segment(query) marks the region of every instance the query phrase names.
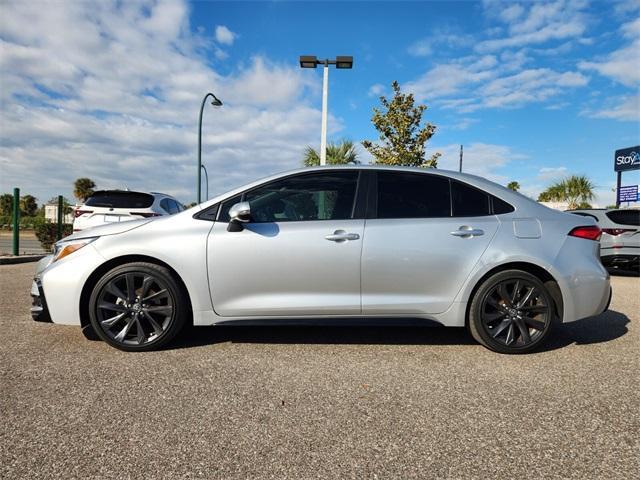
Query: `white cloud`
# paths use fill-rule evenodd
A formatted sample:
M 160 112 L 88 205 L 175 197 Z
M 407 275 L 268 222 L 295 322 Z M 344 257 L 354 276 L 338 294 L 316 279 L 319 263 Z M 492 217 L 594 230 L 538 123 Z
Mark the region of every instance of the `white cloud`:
M 594 70 L 602 75 L 610 78 L 626 86 L 635 87 L 640 83 L 640 17 L 636 20 L 623 24 L 620 30 L 623 36 L 632 42 L 619 49 L 612 52 L 607 56 L 599 61 L 583 61 L 579 63 L 579 68 L 587 70 Z
M 640 122 L 640 94 L 626 96 L 616 97 L 608 100 L 609 106 L 596 111 L 592 110 L 586 110 L 581 113 L 593 118 L 597 118 L 612 119 L 622 121 L 627 121 Z
M 500 18 L 506 22 L 510 23 L 521 17 L 525 11 L 524 7 L 519 4 L 512 4 L 504 8 L 500 13 Z
M 431 55 L 433 51 L 432 47 L 431 42 L 425 39 L 422 39 L 417 41 L 410 45 L 408 49 L 408 53 L 414 56 L 421 57 L 425 57 Z
M 381 84 L 378 83 L 371 86 L 368 91 L 368 96 L 372 97 L 374 96 L 378 96 L 382 95 L 385 91 L 385 86 Z
M 0 33 L 0 68 L 2 79 L 0 94 L 0 192 L 18 186 L 43 201 L 58 193 L 69 195 L 73 179 L 84 175 L 93 178 L 100 187 L 124 187 L 165 191 L 189 202 L 195 198 L 198 111 L 204 94 L 211 90 L 225 102 L 219 110 L 206 105 L 203 122 L 203 161 L 219 173 L 211 176 L 211 192 L 219 192 L 248 180 L 300 165 L 303 147 L 319 142 L 320 112 L 315 106 L 320 83 L 316 75 L 306 75 L 295 66 L 281 65 L 259 56 L 225 76 L 212 69 L 206 58 L 217 46 L 202 33 L 190 33 L 188 6 L 182 2 L 158 2 L 151 5 L 145 2 L 115 2 L 13 3 L 4 5 Z M 330 116 L 330 132 L 340 131 L 342 122 Z
M 563 166 L 558 167 L 546 167 L 540 168 L 538 173 L 537 178 L 542 181 L 553 181 L 558 180 L 566 176 L 568 172 L 567 168 Z
M 411 55 L 418 57 L 426 57 L 436 52 L 440 53 L 449 50 L 467 46 L 473 43 L 473 38 L 458 28 L 451 25 L 447 24 L 434 28 L 429 31 L 429 36 L 417 40 L 408 47 L 407 52 Z
M 505 61 L 499 62 L 495 56 L 489 55 L 473 59 L 467 58 L 454 63 L 437 65 L 415 80 L 406 84 L 406 88 L 415 94 L 419 101 L 436 101 L 443 109 L 451 108 L 463 113 L 476 111 L 483 108 L 513 108 L 536 102 L 543 102 L 572 88 L 582 87 L 588 83 L 588 78 L 578 72 L 558 72 L 548 68 L 518 70 L 518 66 L 523 64 L 526 60 L 519 52 L 505 57 Z M 511 73 L 512 69 L 518 73 Z
M 215 29 L 215 38 L 218 43 L 226 45 L 232 45 L 237 37 L 237 34 L 233 32 L 227 27 L 223 25 L 218 25 Z
M 479 120 L 474 118 L 465 117 L 463 118 L 462 118 L 456 123 L 450 127 L 453 130 L 466 130 L 472 125 L 479 122 Z
M 485 9 L 487 13 L 506 23 L 508 30 L 508 36 L 483 41 L 476 44 L 476 50 L 480 52 L 490 52 L 506 48 L 518 47 L 535 44 L 542 44 L 554 40 L 574 38 L 580 38 L 587 26 L 587 19 L 583 11 L 587 5 L 586 1 L 576 0 L 557 0 L 549 2 L 532 2 L 510 3 L 494 1 L 485 2 Z
M 521 160 L 527 157 L 514 151 L 509 147 L 504 145 L 488 144 L 478 142 L 463 146 L 463 172 L 478 175 L 489 179 L 498 183 L 504 184 L 511 179 L 506 175 L 503 169 L 513 160 Z M 439 147 L 432 146 L 430 150 L 440 152 L 442 155 L 438 162 L 438 167 L 444 169 L 457 171 L 459 165 L 460 145 L 456 144 L 452 144 Z

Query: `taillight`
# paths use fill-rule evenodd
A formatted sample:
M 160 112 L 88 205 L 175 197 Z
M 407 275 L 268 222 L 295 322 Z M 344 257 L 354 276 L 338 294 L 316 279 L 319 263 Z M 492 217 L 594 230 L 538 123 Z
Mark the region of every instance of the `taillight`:
M 613 236 L 616 236 L 626 232 L 633 232 L 636 230 L 632 229 L 612 228 L 603 228 L 601 232 L 606 233 Z
M 576 227 L 570 231 L 568 235 L 580 238 L 596 241 L 600 239 L 602 231 L 598 226 L 593 225 L 591 226 L 582 226 Z
M 158 213 L 152 212 L 128 212 L 132 215 L 136 215 L 141 216 L 145 218 L 152 217 L 162 216 L 163 215 Z
M 77 218 L 84 214 L 89 214 L 94 212 L 92 211 L 86 210 L 76 209 L 74 213 L 75 218 Z

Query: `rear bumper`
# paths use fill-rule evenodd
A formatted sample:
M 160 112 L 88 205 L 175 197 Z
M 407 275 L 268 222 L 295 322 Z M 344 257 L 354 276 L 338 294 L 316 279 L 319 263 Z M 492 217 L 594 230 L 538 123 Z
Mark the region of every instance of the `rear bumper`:
M 611 255 L 605 255 L 600 258 L 602 262 L 605 267 L 610 268 L 624 270 L 630 270 L 634 271 L 640 269 L 640 254 L 613 254 Z

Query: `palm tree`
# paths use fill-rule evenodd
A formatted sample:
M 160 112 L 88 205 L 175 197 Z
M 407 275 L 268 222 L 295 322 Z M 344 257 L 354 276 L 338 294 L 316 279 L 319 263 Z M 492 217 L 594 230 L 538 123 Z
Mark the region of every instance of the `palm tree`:
M 567 202 L 569 210 L 577 208 L 581 203 L 585 203 L 595 198 L 594 190 L 595 186 L 585 175 L 573 175 L 553 184 L 539 195 L 538 201 L 552 201 Z
M 74 183 L 74 195 L 79 201 L 83 202 L 92 195 L 93 195 L 96 185 L 93 180 L 89 178 L 83 177 L 85 178 L 78 178 Z
M 514 191 L 518 192 L 520 188 L 520 184 L 516 181 L 512 181 L 507 184 L 507 188 Z
M 579 202 L 587 202 L 594 199 L 595 196 L 593 192 L 595 186 L 584 174 L 579 176 L 571 176 L 564 180 L 565 190 L 566 191 L 565 200 L 568 201 L 570 209 L 578 208 Z
M 327 145 L 326 156 L 327 164 L 332 165 L 357 164 L 361 163 L 357 158 L 357 154 L 354 143 L 349 140 L 343 140 L 338 144 L 331 142 Z M 316 150 L 309 146 L 308 146 L 305 151 L 303 162 L 304 166 L 316 166 L 320 165 L 320 155 Z

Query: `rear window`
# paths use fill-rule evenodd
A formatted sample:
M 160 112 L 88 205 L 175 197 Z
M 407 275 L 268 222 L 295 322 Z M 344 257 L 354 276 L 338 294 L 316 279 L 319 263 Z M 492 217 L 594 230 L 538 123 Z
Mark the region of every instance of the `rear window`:
M 154 197 L 149 194 L 136 192 L 118 191 L 107 191 L 103 192 L 96 192 L 84 203 L 88 206 L 114 208 L 148 208 L 154 203 Z
M 624 225 L 640 226 L 640 210 L 615 210 L 606 212 L 606 216 L 611 220 L 616 223 Z

